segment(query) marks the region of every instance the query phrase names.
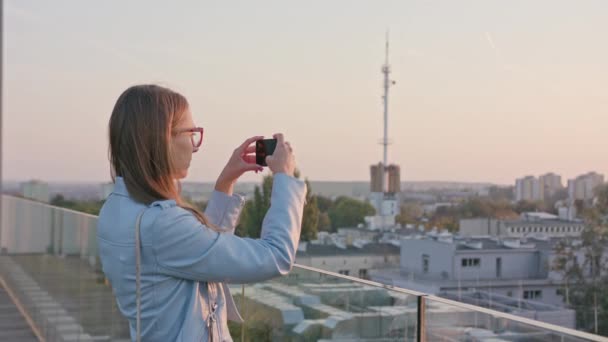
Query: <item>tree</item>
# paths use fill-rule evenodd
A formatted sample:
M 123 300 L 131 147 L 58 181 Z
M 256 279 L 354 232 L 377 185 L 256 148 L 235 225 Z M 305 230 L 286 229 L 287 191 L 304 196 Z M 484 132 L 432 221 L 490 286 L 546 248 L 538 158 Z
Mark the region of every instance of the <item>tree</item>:
M 603 215 L 608 215 L 608 184 L 605 184 L 600 186 L 595 189 L 596 199 L 596 203 L 595 205 L 599 212 Z
M 334 202 L 329 198 L 319 195 L 316 196 L 317 200 L 317 203 L 318 207 L 321 212 L 328 212 L 331 207 L 333 206 Z
M 321 231 L 327 231 L 327 232 L 331 231 L 332 227 L 331 220 L 327 212 L 320 212 L 319 219 L 318 230 Z
M 253 199 L 246 202 L 243 208 L 239 224 L 237 226 L 235 233 L 240 236 L 247 237 L 258 238 L 260 237 L 263 220 L 266 213 L 270 207 L 270 199 L 272 191 L 273 178 L 271 174 L 263 177 L 262 186 L 255 186 Z
M 361 223 L 364 223 L 364 217 L 374 215 L 375 211 L 374 207 L 369 203 L 360 201 L 352 198 L 342 196 L 337 198 L 332 207 L 330 208 L 328 213 L 332 224 L 333 231 L 335 231 L 341 227 L 354 227 Z
M 405 224 L 417 222 L 420 217 L 424 214 L 423 208 L 417 203 L 412 202 L 408 202 L 401 205 L 400 210 L 400 214 L 396 216 L 396 222 L 405 225 Z
M 491 186 L 489 189 L 489 195 L 490 199 L 495 200 L 505 200 L 509 201 L 513 199 L 513 197 L 514 187 L 512 186 L 503 187 L 495 186 Z
M 530 212 L 541 211 L 545 211 L 546 208 L 542 202 L 534 202 L 523 200 L 518 202 L 517 202 L 514 209 L 517 213 Z
M 260 237 L 263 220 L 270 206 L 273 180 L 273 175 L 268 175 L 263 178 L 262 185 L 254 187 L 254 195 L 252 200 L 246 202 L 241 215 L 241 218 L 236 230 L 236 235 L 256 238 Z M 306 183 L 308 191 L 306 195 L 306 202 L 304 206 L 301 231 L 301 238 L 304 242 L 316 239 L 320 214 L 317 205 L 316 197 L 312 195 L 310 188 L 310 183 L 306 179 Z M 297 179 L 300 174 L 296 171 L 294 175 Z
M 103 207 L 104 200 L 90 200 L 86 201 L 70 200 L 66 199 L 62 194 L 58 194 L 51 199 L 50 204 L 56 206 L 73 210 L 90 214 L 95 215 L 99 215 L 102 205 Z
M 315 195 L 313 197 L 309 181 L 306 180 L 307 189 L 306 200 L 306 204 L 304 205 L 303 216 L 301 231 L 301 241 L 308 241 L 315 240 L 317 236 L 319 221 L 320 212 L 317 203 L 317 199 Z
M 555 248 L 556 257 L 552 266 L 556 270 L 562 273 L 565 285 L 564 291 L 566 303 L 576 310 L 577 318 L 577 326 L 581 329 L 608 336 L 608 256 L 608 226 L 602 217 L 608 213 L 608 191 L 605 196 L 598 195 L 598 205 L 584 210 L 582 215 L 586 223 L 580 240 L 563 240 Z

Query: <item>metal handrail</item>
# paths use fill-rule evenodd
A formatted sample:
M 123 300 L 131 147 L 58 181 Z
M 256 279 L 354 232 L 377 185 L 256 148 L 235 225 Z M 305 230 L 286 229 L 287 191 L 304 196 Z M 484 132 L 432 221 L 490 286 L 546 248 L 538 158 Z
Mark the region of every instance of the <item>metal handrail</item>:
M 380 283 L 319 269 L 313 267 L 296 264 L 293 267 L 309 271 L 323 274 L 329 276 L 361 284 L 385 289 L 422 298 L 419 302 L 423 304 L 430 301 L 438 302 L 470 311 L 478 312 L 513 321 L 546 330 L 564 334 L 593 341 L 608 342 L 608 338 L 572 329 L 566 328 L 560 326 L 502 312 L 473 305 L 459 302 L 437 296 Z M 421 319 L 420 330 L 424 332 L 424 320 Z

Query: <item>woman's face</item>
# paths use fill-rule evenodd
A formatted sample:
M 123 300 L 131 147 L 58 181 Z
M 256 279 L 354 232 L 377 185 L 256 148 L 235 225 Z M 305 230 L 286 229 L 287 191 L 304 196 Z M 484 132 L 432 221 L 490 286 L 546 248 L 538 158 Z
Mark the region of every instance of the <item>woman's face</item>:
M 180 179 L 185 178 L 188 174 L 188 170 L 192 158 L 192 154 L 198 150 L 193 147 L 191 136 L 194 133 L 188 132 L 183 132 L 183 130 L 196 127 L 193 120 L 192 115 L 189 109 L 186 109 L 176 127 L 174 128 L 171 140 L 170 149 L 175 166 L 173 165 L 177 173 L 173 178 Z

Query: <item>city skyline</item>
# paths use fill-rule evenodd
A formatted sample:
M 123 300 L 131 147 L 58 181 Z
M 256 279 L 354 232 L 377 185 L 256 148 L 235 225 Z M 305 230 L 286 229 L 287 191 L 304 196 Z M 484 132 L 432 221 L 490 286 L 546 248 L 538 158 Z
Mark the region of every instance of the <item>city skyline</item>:
M 401 181 L 440 181 L 485 182 L 510 186 L 521 175 L 555 172 L 565 180 L 592 171 L 608 175 L 608 159 L 602 157 L 608 147 L 604 134 L 608 102 L 602 87 L 608 80 L 608 48 L 598 43 L 599 32 L 608 30 L 607 3 L 592 1 L 576 5 L 543 0 L 536 3 L 513 1 L 507 6 L 498 2 L 474 1 L 466 5 L 443 2 L 437 7 L 425 1 L 391 2 L 380 7 L 364 2 L 308 3 L 306 7 L 272 2 L 268 9 L 241 1 L 238 5 L 192 3 L 176 8 L 154 2 L 145 16 L 138 15 L 141 4 L 112 1 L 92 5 L 69 1 L 49 3 L 5 0 L 5 28 L 3 172 L 4 181 L 38 179 L 51 182 L 106 182 L 110 180 L 106 132 L 111 109 L 119 94 L 131 84 L 154 82 L 172 87 L 189 98 L 196 123 L 206 128 L 204 146 L 194 157 L 187 181 L 213 183 L 234 147 L 249 136 L 282 131 L 293 144 L 303 177 L 321 181 L 369 181 L 369 166 L 382 160 L 382 85 L 385 31 L 390 28 L 392 78 L 396 80 L 389 103 L 389 136 L 395 143 L 389 147 L 389 163 L 401 165 Z M 245 182 L 258 181 L 262 175 L 243 176 Z

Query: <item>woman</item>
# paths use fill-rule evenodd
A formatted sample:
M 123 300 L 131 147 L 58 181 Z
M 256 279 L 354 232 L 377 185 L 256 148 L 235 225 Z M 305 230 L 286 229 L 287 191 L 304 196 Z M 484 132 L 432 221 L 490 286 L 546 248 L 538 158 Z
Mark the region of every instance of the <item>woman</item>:
M 115 187 L 102 208 L 99 216 L 97 236 L 102 267 L 113 288 L 120 311 L 129 320 L 131 340 L 158 341 L 231 341 L 226 319 L 242 321 L 226 284 L 259 282 L 288 273 L 293 265 L 299 239 L 306 188 L 304 183 L 294 178 L 295 159 L 291 148 L 280 133 L 274 136 L 278 141 L 274 154 L 265 159 L 274 176 L 270 208 L 265 216 L 260 239 L 239 238 L 233 234 L 244 200 L 232 193 L 234 184 L 244 172 L 263 170 L 255 163 L 254 146 L 249 146 L 261 137 L 252 137 L 236 148 L 219 177 L 204 214 L 181 200 L 179 180 L 187 176 L 192 154 L 198 151 L 203 139 L 203 130 L 195 126 L 187 100 L 181 95 L 166 88 L 154 85 L 139 85 L 127 89 L 117 100 L 109 122 L 110 160 Z

